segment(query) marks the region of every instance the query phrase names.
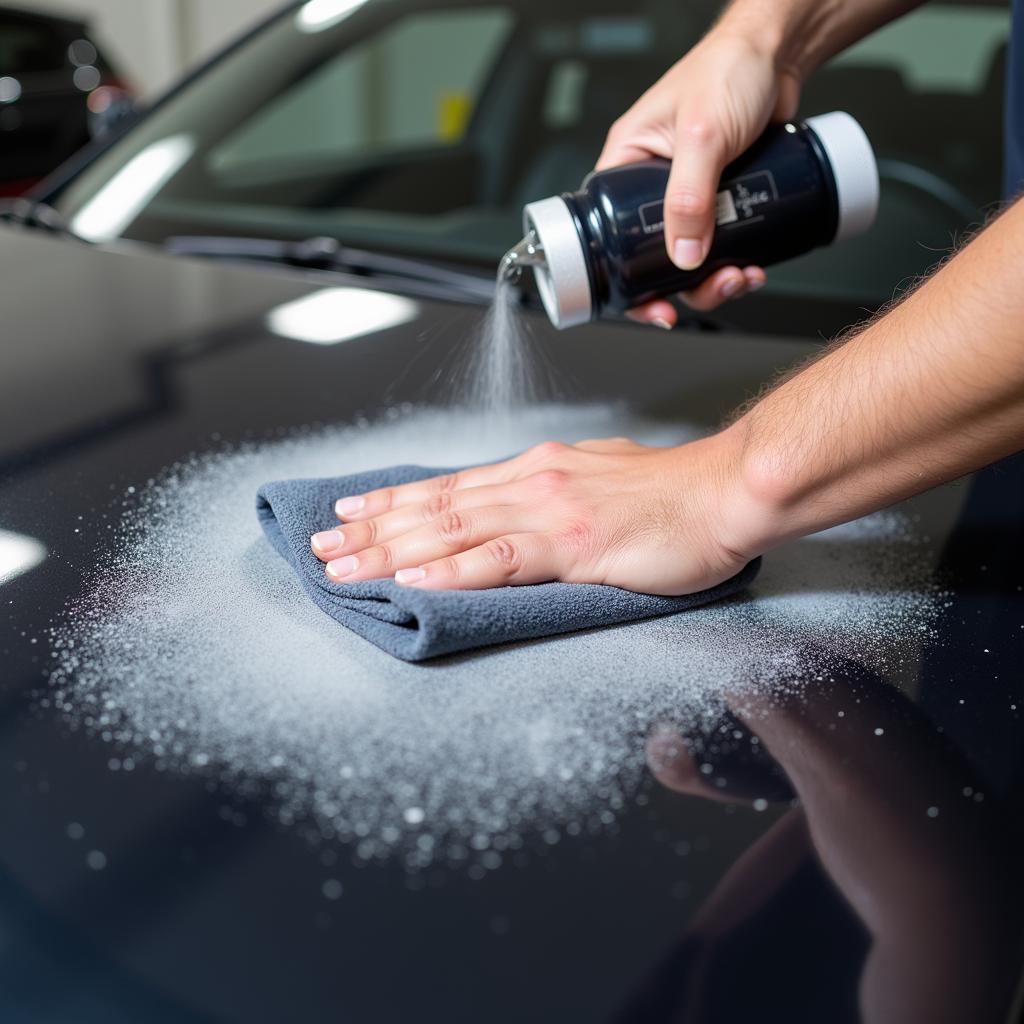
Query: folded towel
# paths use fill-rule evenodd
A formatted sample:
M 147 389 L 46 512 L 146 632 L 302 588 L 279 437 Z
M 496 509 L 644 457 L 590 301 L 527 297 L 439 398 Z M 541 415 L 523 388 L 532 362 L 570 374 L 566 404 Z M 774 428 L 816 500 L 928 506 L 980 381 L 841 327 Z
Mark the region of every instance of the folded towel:
M 307 593 L 323 611 L 385 651 L 404 660 L 415 661 L 499 643 L 547 636 L 679 612 L 723 598 L 745 587 L 758 572 L 759 559 L 749 564 L 736 576 L 712 589 L 679 598 L 640 594 L 605 585 L 555 583 L 471 591 L 431 591 L 399 586 L 392 579 L 336 584 L 327 579 L 323 564 L 310 551 L 310 535 L 338 525 L 332 509 L 337 498 L 436 476 L 452 470 L 402 466 L 344 477 L 283 481 L 265 484 L 257 494 L 257 514 L 264 531 L 274 548 L 290 563 Z

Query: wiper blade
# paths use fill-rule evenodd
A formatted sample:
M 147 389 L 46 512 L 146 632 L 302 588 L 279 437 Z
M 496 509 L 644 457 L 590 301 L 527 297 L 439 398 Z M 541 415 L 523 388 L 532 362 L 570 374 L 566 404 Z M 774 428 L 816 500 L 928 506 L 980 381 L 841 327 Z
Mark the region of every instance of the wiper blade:
M 437 285 L 471 298 L 488 301 L 493 297 L 495 280 L 441 266 L 427 261 L 344 246 L 334 237 L 315 237 L 299 241 L 264 238 L 224 236 L 185 235 L 168 237 L 163 245 L 167 252 L 177 255 L 276 262 L 306 268 L 342 271 L 372 277 L 387 276 Z
M 11 199 L 0 200 L 0 219 L 18 225 L 36 228 L 60 235 L 76 237 L 62 216 L 55 208 L 44 202 L 24 197 L 16 197 Z

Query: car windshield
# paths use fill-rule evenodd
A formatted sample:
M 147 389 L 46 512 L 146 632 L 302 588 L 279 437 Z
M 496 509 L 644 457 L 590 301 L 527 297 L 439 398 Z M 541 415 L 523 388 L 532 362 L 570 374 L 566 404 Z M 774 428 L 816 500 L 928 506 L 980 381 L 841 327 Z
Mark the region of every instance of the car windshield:
M 518 238 L 523 204 L 576 187 L 593 165 L 610 124 L 701 36 L 720 6 L 717 2 L 676 3 L 665 0 L 591 0 L 427 3 L 402 0 L 310 0 L 292 6 L 181 88 L 58 192 L 48 196 L 77 234 L 99 243 L 122 237 L 156 243 L 181 235 L 239 235 L 289 239 L 328 235 L 357 247 L 492 267 Z M 808 296 L 876 303 L 887 299 L 901 279 L 922 272 L 964 227 L 999 196 L 1000 128 L 1008 17 L 1005 4 L 932 4 L 878 33 L 817 73 L 804 90 L 801 115 L 846 108 L 862 121 L 879 154 L 884 193 L 878 224 L 868 236 L 794 261 L 771 275 L 773 287 Z

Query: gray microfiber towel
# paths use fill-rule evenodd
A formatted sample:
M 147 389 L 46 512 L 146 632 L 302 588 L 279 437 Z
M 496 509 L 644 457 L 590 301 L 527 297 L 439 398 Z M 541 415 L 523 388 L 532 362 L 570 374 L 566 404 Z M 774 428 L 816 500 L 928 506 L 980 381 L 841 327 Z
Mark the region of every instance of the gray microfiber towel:
M 683 611 L 726 597 L 744 588 L 758 572 L 759 560 L 752 562 L 733 578 L 709 590 L 679 598 L 640 594 L 605 585 L 557 583 L 470 591 L 426 591 L 397 585 L 392 579 L 336 584 L 327 579 L 323 564 L 310 552 L 310 535 L 339 525 L 332 509 L 337 498 L 436 476 L 451 470 L 406 465 L 343 477 L 282 481 L 265 484 L 257 494 L 257 514 L 269 542 L 292 567 L 309 596 L 327 614 L 393 656 L 411 662 L 505 642 L 529 639 L 637 620 Z

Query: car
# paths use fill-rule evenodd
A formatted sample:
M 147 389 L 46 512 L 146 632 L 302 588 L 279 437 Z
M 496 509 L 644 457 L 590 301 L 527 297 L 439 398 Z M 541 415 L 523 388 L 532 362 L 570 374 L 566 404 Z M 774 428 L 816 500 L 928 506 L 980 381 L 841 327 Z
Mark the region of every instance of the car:
M 558 333 L 525 289 L 514 365 L 541 400 L 496 408 L 480 401 L 473 374 L 490 357 L 484 324 L 499 258 L 518 238 L 522 203 L 578 185 L 610 120 L 707 26 L 715 5 L 503 3 L 308 0 L 289 5 L 180 84 L 135 123 L 93 145 L 7 209 L 0 227 L 0 714 L 0 888 L 7 951 L 0 959 L 0 1017 L 36 1021 L 700 1021 L 1007 1020 L 1019 978 L 1022 674 L 1021 466 L 1002 464 L 867 520 L 770 552 L 748 595 L 682 615 L 407 665 L 342 630 L 317 610 L 261 536 L 254 508 L 257 487 L 279 477 L 337 476 L 399 462 L 441 467 L 497 458 L 538 441 L 629 434 L 661 445 L 708 432 L 779 372 L 815 355 L 826 336 L 886 301 L 999 198 L 993 167 L 969 143 L 989 123 L 1007 11 L 990 4 L 935 5 L 845 58 L 807 91 L 808 112 L 849 107 L 868 124 L 883 162 L 883 204 L 876 234 L 773 269 L 766 290 L 666 333 L 615 318 Z M 937 58 L 945 46 L 972 57 L 956 75 Z M 874 80 L 893 103 L 857 105 Z
M 101 135 L 130 114 L 134 103 L 134 91 L 100 51 L 84 21 L 3 6 L 0 10 L 0 157 L 0 195 L 16 195 L 28 190 L 93 138 Z

